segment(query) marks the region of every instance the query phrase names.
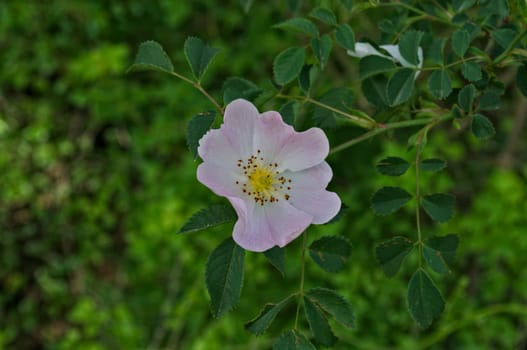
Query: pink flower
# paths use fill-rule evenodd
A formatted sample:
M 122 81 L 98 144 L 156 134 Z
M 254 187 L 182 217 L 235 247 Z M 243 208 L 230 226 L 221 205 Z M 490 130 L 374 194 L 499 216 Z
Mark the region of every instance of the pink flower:
M 284 123 L 280 114 L 274 111 L 267 112 L 260 114 L 253 104 L 243 99 L 237 99 L 226 106 L 224 122 L 219 129 L 209 130 L 199 142 L 198 152 L 203 161 L 197 169 L 197 179 L 215 193 L 228 199 L 238 215 L 238 219 L 234 227 L 233 238 L 238 245 L 247 250 L 259 252 L 268 250 L 276 245 L 283 247 L 301 234 L 309 225 L 326 223 L 338 213 L 341 203 L 337 194 L 324 190 L 332 177 L 332 170 L 324 160 L 329 150 L 328 139 L 320 128 L 312 128 L 303 132 L 297 132 L 290 126 Z

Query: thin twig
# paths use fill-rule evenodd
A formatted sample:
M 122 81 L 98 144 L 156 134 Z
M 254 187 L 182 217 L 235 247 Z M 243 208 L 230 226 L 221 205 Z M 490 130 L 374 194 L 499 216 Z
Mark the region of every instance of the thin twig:
M 301 274 L 300 285 L 298 295 L 298 300 L 295 320 L 294 329 L 297 330 L 298 328 L 298 324 L 301 306 L 303 300 L 304 292 L 304 287 L 305 265 L 305 253 L 307 241 L 307 232 L 306 230 L 303 234 L 303 239 L 301 255 Z
M 171 72 L 170 74 L 187 83 L 191 85 L 203 94 L 216 108 L 223 116 L 224 110 L 221 106 L 202 86 L 199 82 L 195 82 L 192 80 L 176 72 Z
M 385 132 L 389 130 L 400 128 L 423 125 L 432 123 L 435 124 L 440 123 L 453 118 L 453 114 L 446 114 L 439 117 L 426 118 L 404 121 L 390 123 L 384 124 L 378 124 L 377 128 L 367 132 L 355 138 L 345 142 L 331 149 L 329 153 L 330 155 L 336 153 L 352 146 L 363 141 Z

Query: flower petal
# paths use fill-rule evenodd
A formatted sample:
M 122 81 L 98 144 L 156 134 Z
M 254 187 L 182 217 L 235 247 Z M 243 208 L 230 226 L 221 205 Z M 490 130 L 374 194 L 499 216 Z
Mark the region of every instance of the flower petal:
M 302 188 L 296 188 L 296 187 L 291 190 L 290 198 L 289 200 L 293 206 L 307 213 L 313 217 L 312 223 L 317 224 L 322 224 L 327 222 L 333 218 L 339 211 L 341 207 L 341 201 L 336 193 L 323 190 L 317 190 Z
M 349 50 L 346 52 L 351 56 L 355 57 L 360 58 L 367 56 L 374 55 L 385 57 L 387 57 L 375 49 L 371 44 L 367 43 L 366 43 L 359 42 L 355 43 L 355 51 Z
M 293 172 L 289 171 L 283 172 L 282 174 L 285 178 L 293 180 L 291 184 L 294 189 L 298 188 L 303 189 L 309 189 L 314 190 L 325 189 L 331 179 L 333 174 L 332 170 L 326 161 L 324 161 L 319 164 L 310 168 L 300 171 Z
M 241 158 L 246 158 L 254 153 L 253 138 L 255 123 L 259 115 L 259 113 L 255 106 L 250 102 L 243 99 L 237 99 L 227 105 L 224 116 L 224 123 L 221 128 L 221 130 L 232 145 L 235 150 L 237 150 Z
M 381 48 L 385 50 L 392 56 L 395 61 L 399 63 L 404 67 L 412 68 L 416 66 L 412 64 L 405 60 L 402 56 L 399 49 L 398 45 L 380 45 L 380 49 Z
M 239 200 L 234 200 L 229 199 L 235 208 L 239 218 L 234 227 L 233 238 L 238 245 L 247 250 L 258 252 L 266 251 L 276 245 L 283 247 L 297 237 L 311 224 L 313 217 L 310 215 L 291 206 L 287 201 L 276 202 L 271 205 L 260 206 L 252 202 L 247 202 L 243 203 Z
M 423 64 L 423 51 L 422 47 L 418 47 L 418 67 L 421 68 L 422 68 Z
M 240 157 L 239 153 L 230 142 L 220 128 L 215 130 L 210 130 L 199 140 L 198 153 L 204 162 L 211 163 L 224 168 L 231 169 L 236 167 L 237 161 Z
M 380 47 L 387 51 L 393 58 L 396 61 L 400 63 L 403 67 L 414 68 L 419 67 L 417 68 L 422 68 L 423 62 L 423 51 L 421 47 L 418 47 L 418 64 L 417 66 L 413 64 L 412 64 L 402 57 L 398 45 L 381 45 Z M 415 78 L 417 78 L 421 71 L 417 71 L 416 74 Z
M 212 190 L 215 194 L 222 196 L 229 196 L 240 197 L 242 194 L 240 186 L 235 183 L 235 181 L 240 179 L 240 175 L 236 170 L 234 166 L 230 169 L 225 167 L 218 167 L 217 164 L 209 162 L 202 162 L 197 169 L 197 179 Z
M 318 128 L 312 128 L 302 132 L 292 134 L 283 145 L 279 153 L 275 155 L 275 160 L 279 165 L 279 170 L 288 170 L 297 171 L 307 169 L 320 163 L 325 159 L 329 152 L 329 142 L 326 136 L 322 130 Z
M 260 149 L 263 156 L 264 156 L 267 162 L 275 161 L 276 156 L 281 150 L 287 141 L 295 132 L 293 128 L 285 123 L 279 113 L 274 111 L 270 111 L 261 114 L 257 120 L 255 125 L 254 142 L 256 150 Z

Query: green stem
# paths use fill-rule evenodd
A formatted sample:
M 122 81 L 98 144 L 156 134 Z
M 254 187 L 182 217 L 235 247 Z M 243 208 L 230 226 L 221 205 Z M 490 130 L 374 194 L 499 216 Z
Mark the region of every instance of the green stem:
M 437 65 L 430 67 L 424 67 L 419 70 L 422 71 L 434 71 L 434 70 L 450 68 L 466 62 L 469 61 L 485 61 L 485 59 L 479 56 L 474 56 L 466 58 L 465 58 L 458 60 L 455 61 L 445 65 L 441 65 L 441 66 Z
M 420 135 L 419 135 L 416 147 L 415 171 L 416 177 L 416 189 L 415 193 L 416 201 L 416 209 L 415 213 L 416 217 L 417 242 L 419 251 L 419 267 L 422 267 L 422 253 L 423 245 L 421 232 L 420 219 L 420 184 L 419 180 L 420 154 L 420 145 L 422 141 L 426 128 L 422 130 Z
M 345 142 L 331 149 L 330 154 L 333 154 L 343 150 L 363 141 L 390 130 L 400 128 L 423 125 L 432 123 L 436 124 L 453 118 L 452 114 L 448 114 L 438 117 L 427 118 L 411 120 L 390 123 L 384 124 L 377 124 L 377 128 L 369 131 L 355 138 Z
M 443 18 L 438 16 L 434 16 L 419 9 L 410 5 L 398 1 L 396 2 L 390 2 L 375 4 L 366 4 L 363 6 L 357 6 L 357 11 L 354 12 L 353 15 L 357 14 L 363 11 L 371 8 L 386 7 L 395 7 L 399 6 L 417 14 L 423 16 L 428 19 L 446 24 L 452 26 L 458 27 L 460 26 L 455 24 L 448 18 Z
M 298 100 L 312 104 L 328 110 L 343 116 L 347 118 L 349 121 L 358 126 L 367 129 L 373 129 L 376 125 L 375 121 L 371 120 L 351 114 L 347 113 L 343 111 L 328 105 L 313 99 L 307 96 L 292 96 L 279 94 L 277 97 L 287 99 Z
M 510 53 L 515 47 L 518 42 L 527 34 L 527 30 L 524 30 L 520 33 L 519 33 L 509 45 L 505 51 L 496 58 L 495 58 L 493 62 L 494 64 L 498 64 L 504 60 Z
M 191 85 L 203 94 L 216 108 L 223 116 L 224 111 L 220 104 L 203 88 L 199 82 L 195 82 L 188 78 L 187 78 L 180 74 L 175 72 L 173 72 L 169 73 L 181 80 Z
M 305 265 L 305 253 L 307 241 L 307 232 L 306 230 L 303 234 L 303 239 L 301 255 L 301 274 L 300 285 L 298 295 L 298 300 L 295 320 L 294 329 L 297 330 L 298 326 L 300 312 L 301 306 L 303 300 L 304 292 L 304 287 Z

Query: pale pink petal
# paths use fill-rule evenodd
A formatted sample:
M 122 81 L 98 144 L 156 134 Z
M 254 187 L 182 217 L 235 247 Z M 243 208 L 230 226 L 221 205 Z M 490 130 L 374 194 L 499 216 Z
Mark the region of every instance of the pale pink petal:
M 215 194 L 222 196 L 234 196 L 238 197 L 242 196 L 242 192 L 240 186 L 234 182 L 241 179 L 241 177 L 234 166 L 232 168 L 222 167 L 218 167 L 216 164 L 208 162 L 204 162 L 198 166 L 197 173 L 197 179 L 212 190 Z
M 228 105 L 225 112 L 224 121 L 220 129 L 209 131 L 200 141 L 198 152 L 204 162 L 197 169 L 197 179 L 217 194 L 226 197 L 232 204 L 238 216 L 233 233 L 234 240 L 244 249 L 261 252 L 276 246 L 282 247 L 296 238 L 312 223 L 323 223 L 329 221 L 340 210 L 340 200 L 336 194 L 324 190 L 332 177 L 331 168 L 324 160 L 329 151 L 329 142 L 321 129 L 315 128 L 299 133 L 284 122 L 278 112 L 267 112 L 260 115 L 252 103 L 244 100 L 235 100 Z M 248 180 L 247 166 L 268 168 L 280 175 L 280 183 L 273 185 L 279 202 L 257 202 L 243 191 Z
M 239 153 L 230 142 L 224 134 L 221 129 L 209 130 L 199 141 L 198 152 L 199 156 L 203 159 L 204 162 L 211 163 L 223 168 L 232 169 L 236 167 L 237 161 L 240 157 Z
M 261 114 L 257 120 L 255 125 L 254 146 L 257 150 L 261 150 L 261 154 L 264 156 L 266 161 L 274 162 L 276 155 L 280 152 L 284 145 L 295 132 L 293 128 L 285 123 L 279 113 L 274 111 L 270 111 Z
M 259 117 L 259 112 L 253 104 L 248 101 L 241 99 L 237 99 L 227 105 L 224 116 L 224 123 L 221 128 L 221 130 L 232 146 L 237 151 L 241 158 L 246 158 L 253 154 L 254 149 L 253 144 L 253 138 L 256 119 Z
M 341 201 L 336 193 L 323 190 L 318 190 L 303 188 L 292 188 L 290 193 L 289 202 L 298 209 L 307 213 L 313 217 L 312 223 L 317 224 L 322 224 L 327 222 L 333 218 L 339 211 L 341 207 Z
M 317 128 L 311 128 L 306 131 L 292 134 L 276 156 L 274 161 L 278 163 L 281 170 L 287 170 L 296 171 L 306 169 L 321 163 L 326 157 L 329 151 L 329 143 L 327 137 L 321 129 Z
M 244 212 L 241 203 L 232 202 L 237 212 L 239 217 L 234 227 L 233 238 L 238 245 L 247 250 L 258 252 L 266 251 L 276 245 L 282 247 L 289 243 L 301 234 L 312 222 L 312 216 L 291 206 L 287 201 L 282 201 L 268 205 L 263 206 L 250 202 L 246 202 L 248 211 Z
M 294 189 L 298 188 L 303 189 L 309 189 L 314 190 L 325 189 L 331 179 L 333 174 L 332 170 L 326 161 L 324 161 L 319 164 L 310 168 L 300 171 L 294 172 L 290 171 L 286 171 L 281 174 L 286 178 L 292 181 L 290 185 Z

